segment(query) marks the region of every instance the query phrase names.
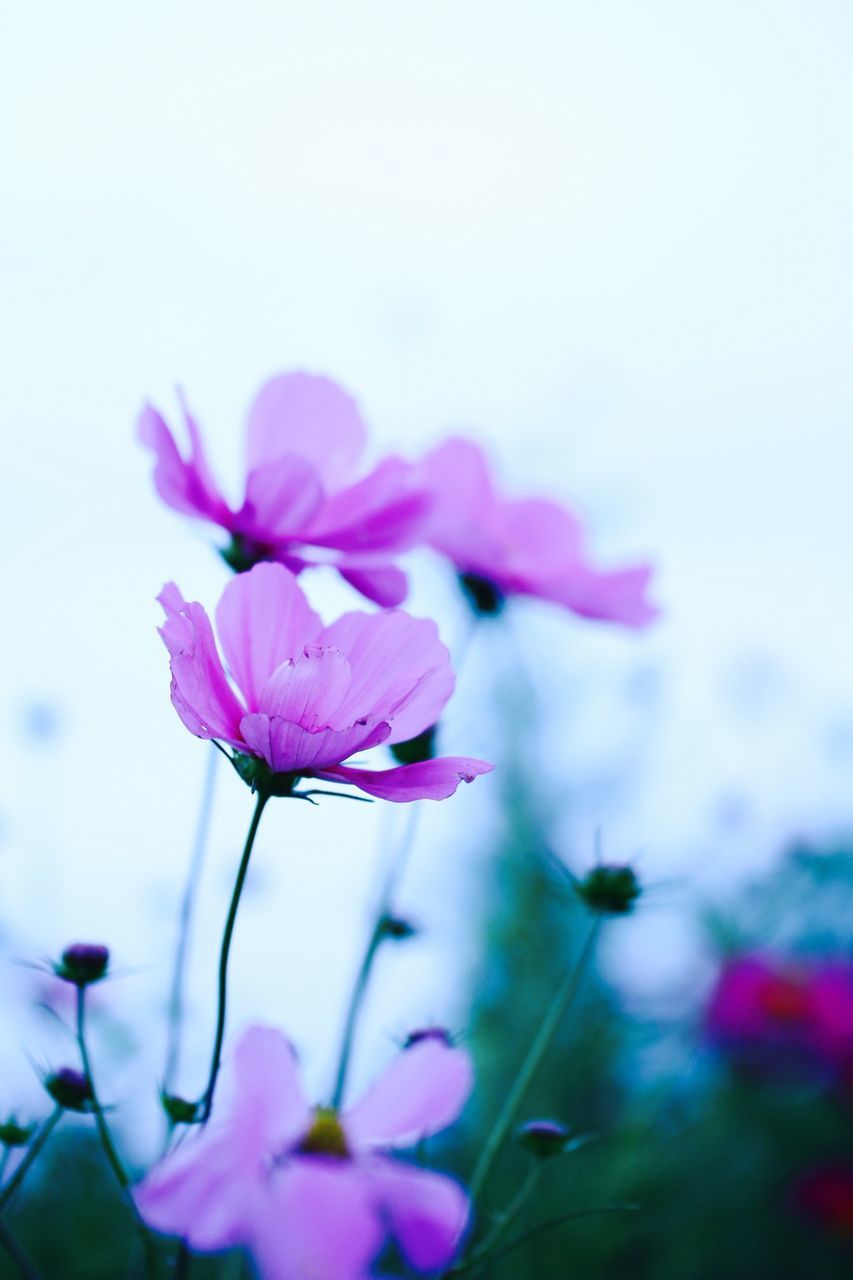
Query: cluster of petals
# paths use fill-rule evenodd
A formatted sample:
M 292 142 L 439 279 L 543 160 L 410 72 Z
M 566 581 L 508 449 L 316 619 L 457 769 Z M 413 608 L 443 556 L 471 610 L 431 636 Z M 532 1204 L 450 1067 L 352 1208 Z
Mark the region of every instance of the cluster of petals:
M 350 757 L 380 744 L 407 741 L 436 722 L 455 685 L 448 653 L 433 622 L 396 611 L 347 613 L 327 627 L 313 611 L 293 574 L 281 564 L 262 563 L 228 581 L 216 610 L 217 629 L 231 683 L 219 654 L 210 620 L 200 603 L 186 603 L 174 583 L 166 586 L 159 597 L 167 617 L 160 633 L 170 653 L 172 702 L 186 727 L 199 738 L 215 739 L 265 763 L 272 775 L 322 779 L 352 785 L 371 795 L 394 801 L 446 798 L 464 782 L 491 770 L 491 764 L 465 757 L 443 757 L 377 771 L 344 764 Z
M 224 1069 L 222 1085 L 210 1121 L 188 1135 L 134 1191 L 142 1219 L 156 1231 L 182 1237 L 192 1249 L 202 1252 L 245 1247 L 263 1280 L 366 1280 L 385 1243 L 392 1236 L 411 1268 L 430 1273 L 450 1265 L 467 1225 L 469 1206 L 465 1191 L 450 1177 L 407 1163 L 393 1154 L 442 1130 L 456 1119 L 473 1085 L 469 1056 L 438 1033 L 426 1033 L 401 1052 L 359 1101 L 341 1114 L 310 1107 L 302 1088 L 294 1051 L 285 1036 L 270 1027 L 254 1026 L 243 1033 Z
M 359 477 L 359 463 L 366 444 L 366 429 L 355 401 L 329 378 L 298 372 L 276 376 L 263 385 L 249 411 L 246 429 L 246 479 L 243 503 L 232 508 L 213 475 L 196 421 L 182 401 L 189 453 L 183 456 L 166 421 L 152 405 L 146 405 L 138 419 L 138 437 L 155 455 L 154 483 L 161 498 L 173 509 L 222 527 L 233 539 L 225 554 L 241 569 L 263 560 L 282 562 L 295 573 L 314 564 L 331 563 L 361 593 L 383 606 L 396 606 L 406 597 L 406 578 L 393 558 L 418 540 L 431 498 L 412 465 L 395 456 L 386 457 L 368 473 Z
M 434 498 L 423 540 L 451 560 L 459 574 L 481 579 L 500 597 L 516 595 L 531 596 L 560 605 L 578 615 L 637 628 L 652 622 L 658 612 L 647 596 L 652 570 L 647 564 L 609 571 L 593 567 L 586 556 L 582 525 L 564 506 L 546 499 L 509 499 L 497 491 L 484 451 L 473 442 L 460 438 L 450 438 L 431 451 L 422 462 L 422 476 Z
M 853 1086 L 853 966 L 837 961 L 810 964 L 778 961 L 761 955 L 744 955 L 729 962 L 720 974 L 708 1008 L 707 1027 L 711 1039 L 749 1065 L 772 1071 L 817 1071 Z

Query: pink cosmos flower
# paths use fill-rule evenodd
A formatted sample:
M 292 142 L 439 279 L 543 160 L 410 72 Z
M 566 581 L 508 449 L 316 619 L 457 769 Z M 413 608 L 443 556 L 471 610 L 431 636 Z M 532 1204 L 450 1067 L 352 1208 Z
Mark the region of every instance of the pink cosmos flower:
M 817 965 L 782 963 L 759 956 L 742 956 L 729 962 L 721 973 L 707 1012 L 707 1028 L 711 1039 L 737 1056 L 744 1063 L 773 1071 L 829 1071 L 836 1080 L 853 1081 L 853 968 L 834 962 Z
M 241 775 L 259 785 L 273 785 L 278 794 L 289 794 L 298 778 L 319 778 L 354 786 L 374 796 L 398 802 L 451 796 L 460 783 L 492 770 L 492 764 L 466 758 L 438 758 L 375 772 L 341 763 L 380 743 L 406 741 L 436 721 L 455 685 L 448 654 L 432 621 L 415 619 L 403 612 L 348 613 L 326 628 L 310 607 L 294 576 L 281 564 L 262 563 L 228 582 L 216 611 L 218 633 L 234 689 L 221 662 L 209 619 L 200 603 L 186 603 L 174 583 L 166 586 L 159 597 L 167 616 L 161 634 L 171 656 L 171 700 L 186 727 L 198 737 L 218 740 L 236 749 Z
M 506 499 L 497 491 L 484 453 L 474 442 L 453 437 L 432 450 L 422 462 L 422 474 L 435 499 L 423 540 L 450 559 L 476 612 L 497 613 L 507 595 L 527 595 L 554 602 L 582 616 L 639 628 L 654 620 L 658 612 L 646 596 L 652 570 L 646 565 L 606 572 L 591 566 L 586 556 L 582 526 L 566 508 L 548 499 Z
M 137 1188 L 134 1197 L 143 1220 L 156 1231 L 183 1237 L 191 1248 L 202 1251 L 247 1247 L 263 1280 L 365 1280 L 388 1235 L 394 1238 L 410 1266 L 420 1271 L 435 1271 L 451 1263 L 468 1221 L 468 1198 L 452 1178 L 401 1161 L 390 1154 L 443 1130 L 457 1118 L 473 1085 L 469 1055 L 437 1033 L 414 1037 L 356 1105 L 340 1114 L 328 1108 L 311 1108 L 302 1090 L 294 1051 L 284 1035 L 272 1028 L 255 1025 L 242 1034 L 224 1070 L 223 1086 L 208 1125 L 189 1134 Z
M 408 592 L 405 575 L 391 560 L 416 541 L 431 501 L 425 485 L 416 481 L 414 468 L 399 457 L 390 456 L 358 479 L 357 467 L 366 443 L 366 429 L 354 400 L 329 378 L 297 372 L 274 377 L 262 387 L 249 411 L 247 423 L 247 474 L 244 500 L 236 509 L 228 504 L 210 469 L 196 422 L 182 401 L 182 409 L 190 447 L 189 456 L 183 457 L 166 422 L 156 409 L 147 404 L 138 420 L 138 438 L 155 453 L 154 482 L 160 497 L 173 509 L 218 525 L 232 537 L 222 556 L 239 572 L 260 561 L 279 561 L 296 573 L 312 565 L 329 562 L 362 594 L 384 606 L 398 605 Z

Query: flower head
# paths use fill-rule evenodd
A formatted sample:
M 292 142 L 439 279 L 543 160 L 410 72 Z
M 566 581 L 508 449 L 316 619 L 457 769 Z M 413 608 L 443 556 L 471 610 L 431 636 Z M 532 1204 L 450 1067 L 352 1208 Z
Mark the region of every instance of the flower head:
M 76 943 L 70 945 L 63 951 L 60 962 L 55 967 L 55 972 L 58 977 L 78 987 L 83 987 L 102 980 L 107 974 L 110 956 L 108 948 L 102 944 Z
M 242 1245 L 250 1251 L 262 1280 L 366 1280 L 387 1237 L 392 1235 L 411 1267 L 425 1272 L 447 1267 L 458 1248 L 469 1215 L 466 1192 L 452 1178 L 406 1163 L 390 1154 L 444 1129 L 457 1118 L 473 1084 L 468 1053 L 432 1036 L 402 1051 L 358 1103 L 339 1114 L 329 1108 L 312 1108 L 303 1093 L 293 1048 L 278 1030 L 256 1025 L 242 1034 L 225 1068 L 226 1078 L 208 1125 L 193 1131 L 136 1189 L 135 1199 L 143 1220 L 156 1231 L 184 1236 L 191 1248 L 204 1252 Z
M 260 564 L 228 582 L 215 613 L 219 637 L 236 690 L 231 686 L 217 649 L 210 621 L 201 604 L 187 603 L 172 583 L 159 596 L 167 617 L 161 633 L 171 656 L 172 701 L 185 726 L 198 737 L 220 740 L 238 751 L 244 778 L 274 794 L 288 794 L 298 778 L 319 778 L 352 785 L 371 795 L 395 801 L 448 797 L 464 782 L 490 770 L 492 765 L 466 758 L 437 758 L 377 772 L 343 764 L 353 755 L 382 743 L 408 740 L 435 722 L 453 690 L 454 680 L 447 651 L 431 621 L 414 619 L 404 612 L 348 613 L 326 628 L 311 609 L 294 576 L 281 564 Z
M 390 456 L 360 478 L 357 467 L 366 443 L 366 429 L 354 400 L 329 378 L 298 372 L 274 377 L 262 387 L 250 409 L 246 429 L 247 473 L 243 503 L 233 508 L 216 482 L 206 457 L 199 428 L 184 402 L 181 406 L 191 450 L 183 457 L 163 416 L 147 404 L 138 419 L 138 438 L 155 453 L 154 483 L 161 498 L 176 511 L 211 522 L 227 532 L 231 539 L 222 556 L 239 573 L 262 561 L 280 561 L 296 573 L 315 564 L 330 563 L 362 594 L 384 606 L 398 605 L 405 597 L 408 583 L 392 558 L 416 542 L 432 499 L 425 485 L 416 479 L 415 469 L 401 458 Z
M 451 438 L 430 452 L 422 462 L 423 474 L 435 498 L 423 539 L 452 562 L 460 576 L 460 583 L 475 612 L 488 615 L 499 612 L 507 595 L 527 595 L 556 603 L 582 616 L 639 628 L 654 620 L 657 612 L 646 596 L 652 569 L 644 565 L 606 572 L 593 567 L 587 559 L 581 524 L 566 508 L 548 499 L 506 499 L 497 491 L 483 451 L 475 444 L 462 438 Z

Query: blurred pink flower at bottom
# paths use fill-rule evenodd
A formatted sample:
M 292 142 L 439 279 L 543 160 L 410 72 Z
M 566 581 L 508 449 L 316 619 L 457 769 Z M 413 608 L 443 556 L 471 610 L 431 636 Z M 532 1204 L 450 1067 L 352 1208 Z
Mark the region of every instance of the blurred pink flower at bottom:
M 406 1163 L 389 1154 L 441 1131 L 456 1119 L 473 1085 L 469 1055 L 436 1032 L 425 1035 L 401 1052 L 358 1103 L 339 1114 L 330 1108 L 311 1108 L 303 1093 L 294 1052 L 286 1037 L 272 1028 L 254 1025 L 241 1036 L 224 1071 L 223 1085 L 208 1125 L 190 1133 L 134 1191 L 142 1220 L 157 1231 L 182 1237 L 192 1249 L 204 1252 L 245 1246 L 265 1280 L 370 1280 L 372 1265 L 390 1235 L 410 1265 L 421 1272 L 446 1267 L 454 1258 L 468 1221 L 468 1195 L 453 1178 Z

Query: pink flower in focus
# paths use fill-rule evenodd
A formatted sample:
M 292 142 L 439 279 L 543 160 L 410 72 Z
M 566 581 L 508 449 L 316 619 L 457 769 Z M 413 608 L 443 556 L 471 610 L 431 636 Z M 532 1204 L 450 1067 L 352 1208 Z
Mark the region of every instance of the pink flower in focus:
M 228 582 L 216 610 L 217 629 L 234 690 L 221 663 L 209 618 L 199 603 L 186 603 L 174 583 L 165 587 L 159 598 L 167 615 L 161 634 L 171 656 L 172 702 L 186 727 L 198 737 L 219 740 L 263 764 L 283 782 L 285 794 L 298 778 L 318 778 L 351 785 L 380 798 L 402 802 L 423 798 L 442 799 L 454 793 L 460 783 L 492 770 L 492 764 L 466 758 L 439 758 L 376 772 L 342 764 L 354 754 L 377 745 L 408 740 L 436 721 L 455 685 L 447 650 L 440 640 L 434 623 L 397 611 L 372 614 L 352 611 L 326 628 L 311 609 L 294 576 L 283 565 L 262 563 Z
M 729 962 L 720 975 L 708 1009 L 707 1026 L 710 1038 L 747 1063 L 768 1070 L 828 1070 L 834 1077 L 850 1081 L 853 1068 L 853 968 L 838 963 L 785 965 L 756 956 L 743 956 Z
M 384 606 L 396 606 L 406 597 L 406 576 L 391 561 L 417 540 L 431 499 L 424 485 L 416 481 L 414 468 L 399 457 L 388 457 L 359 479 L 356 471 L 366 443 L 366 429 L 354 400 L 330 379 L 302 372 L 276 376 L 262 387 L 249 412 L 247 423 L 247 474 L 244 499 L 239 507 L 231 507 L 213 476 L 196 423 L 185 404 L 181 404 L 191 451 L 183 458 L 163 417 L 148 404 L 138 419 L 138 438 L 156 454 L 154 481 L 160 497 L 175 510 L 220 525 L 233 539 L 222 555 L 232 567 L 241 572 L 259 561 L 279 561 L 296 573 L 309 566 L 329 562 L 362 594 Z
M 294 1052 L 284 1035 L 269 1027 L 253 1026 L 242 1035 L 224 1069 L 223 1087 L 208 1125 L 190 1133 L 136 1189 L 135 1199 L 143 1220 L 156 1231 L 183 1237 L 198 1252 L 246 1246 L 264 1280 L 368 1280 L 372 1264 L 390 1234 L 411 1266 L 421 1272 L 442 1269 L 452 1261 L 468 1221 L 468 1198 L 453 1179 L 403 1162 L 389 1154 L 443 1130 L 457 1118 L 473 1084 L 469 1056 L 436 1033 L 419 1039 L 400 1053 L 358 1103 L 342 1113 L 309 1106 L 302 1089 Z
M 585 553 L 583 531 L 577 519 L 559 503 L 542 499 L 507 499 L 497 492 L 483 451 L 474 442 L 452 437 L 430 452 L 422 462 L 422 473 L 435 498 L 424 536 L 426 542 L 451 560 L 461 578 L 463 587 L 479 613 L 497 612 L 506 596 L 520 594 L 551 601 L 585 617 L 641 628 L 658 615 L 646 594 L 652 570 L 646 565 L 606 572 L 590 566 Z

